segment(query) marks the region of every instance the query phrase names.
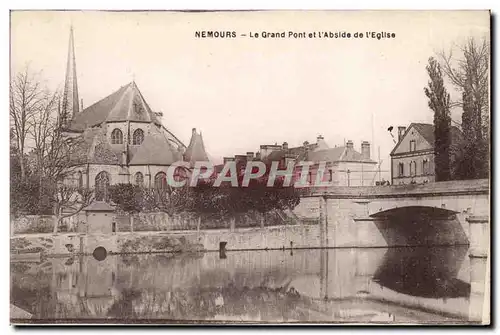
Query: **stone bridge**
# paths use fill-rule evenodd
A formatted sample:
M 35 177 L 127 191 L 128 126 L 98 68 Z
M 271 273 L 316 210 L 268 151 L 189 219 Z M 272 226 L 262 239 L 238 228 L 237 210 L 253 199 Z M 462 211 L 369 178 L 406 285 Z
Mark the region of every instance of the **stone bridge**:
M 471 245 L 471 255 L 485 257 L 487 253 L 489 242 L 489 214 L 490 210 L 489 193 L 489 180 L 467 180 L 461 181 L 438 182 L 420 185 L 410 185 L 363 187 L 339 187 L 317 190 L 303 197 L 300 203 L 294 211 L 302 219 L 318 219 L 320 223 L 320 247 L 372 247 L 467 244 Z

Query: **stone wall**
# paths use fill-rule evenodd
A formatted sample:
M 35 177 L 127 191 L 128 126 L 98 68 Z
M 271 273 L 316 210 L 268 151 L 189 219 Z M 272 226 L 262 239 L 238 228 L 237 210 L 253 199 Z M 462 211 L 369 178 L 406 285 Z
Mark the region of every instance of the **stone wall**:
M 11 234 L 19 234 L 42 233 L 49 233 L 53 231 L 53 228 L 55 217 L 50 215 L 29 215 L 25 216 L 21 216 L 16 218 L 11 218 Z

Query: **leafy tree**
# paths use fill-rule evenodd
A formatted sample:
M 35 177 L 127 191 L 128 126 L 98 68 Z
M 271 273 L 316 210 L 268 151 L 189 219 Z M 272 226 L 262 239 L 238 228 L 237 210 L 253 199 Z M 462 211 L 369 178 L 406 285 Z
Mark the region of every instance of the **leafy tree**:
M 434 145 L 435 151 L 435 169 L 436 181 L 443 181 L 450 180 L 450 156 L 451 136 L 450 95 L 445 88 L 440 64 L 435 59 L 431 57 L 426 68 L 430 78 L 428 85 L 424 91 L 429 100 L 428 104 L 430 109 L 434 111 L 434 133 L 435 141 Z
M 144 206 L 145 198 L 146 198 L 141 187 L 132 184 L 120 183 L 121 184 L 110 185 L 110 197 L 112 202 L 116 204 L 119 209 L 124 212 L 130 214 L 137 213 L 143 210 Z

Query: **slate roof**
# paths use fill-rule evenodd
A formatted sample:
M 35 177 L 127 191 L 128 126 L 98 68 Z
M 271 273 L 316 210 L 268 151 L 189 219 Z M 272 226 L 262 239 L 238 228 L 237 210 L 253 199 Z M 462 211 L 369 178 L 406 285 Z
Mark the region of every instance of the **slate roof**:
M 362 154 L 357 151 L 353 148 L 349 148 L 345 146 L 341 146 L 323 150 L 309 151 L 298 157 L 298 161 L 311 161 L 315 163 L 324 162 L 351 162 L 376 163 L 373 159 L 366 159 L 362 157 Z
M 184 160 L 188 162 L 193 166 L 196 161 L 209 161 L 208 156 L 204 144 L 201 132 L 199 133 L 196 132 L 196 129 L 193 129 L 192 136 L 189 144 L 184 154 Z
M 81 112 L 74 115 L 68 130 L 79 131 L 84 131 L 86 128 L 98 125 L 104 122 L 130 121 L 145 122 L 152 122 L 158 125 L 161 125 L 159 121 L 146 102 L 134 81 L 132 82 L 117 90 L 117 91 L 86 108 Z
M 115 207 L 112 206 L 106 202 L 102 201 L 93 201 L 91 204 L 83 209 L 85 211 L 105 211 L 103 212 L 115 211 Z
M 435 143 L 434 128 L 434 124 L 420 123 L 411 123 L 404 134 L 403 138 L 407 135 L 411 128 L 413 128 L 418 131 L 425 140 L 433 147 Z M 459 145 L 463 140 L 463 135 L 460 129 L 459 130 L 456 126 L 452 126 L 450 132 L 451 130 L 451 141 L 452 145 Z M 399 145 L 399 142 L 390 153 L 393 154 Z
M 130 160 L 129 165 L 169 165 L 175 162 L 182 160 L 182 155 L 180 151 L 175 150 L 163 133 L 158 129 L 153 126 L 149 133 L 145 135 L 145 138 L 143 142 L 135 152 Z
M 274 161 L 280 161 L 287 156 L 295 158 L 297 162 L 304 161 L 311 161 L 317 163 L 324 161 L 327 162 L 334 162 L 345 161 L 354 162 L 377 163 L 370 159 L 363 159 L 361 153 L 360 153 L 354 149 L 349 149 L 345 146 L 330 148 L 322 138 L 316 143 L 308 144 L 308 150 L 306 151 L 304 146 L 295 147 L 287 149 L 273 151 L 263 160 L 267 163 Z

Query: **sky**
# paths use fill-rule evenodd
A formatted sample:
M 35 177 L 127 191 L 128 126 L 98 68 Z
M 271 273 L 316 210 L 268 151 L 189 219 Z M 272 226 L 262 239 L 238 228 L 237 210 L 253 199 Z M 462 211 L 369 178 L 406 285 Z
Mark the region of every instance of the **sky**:
M 489 13 L 485 11 L 385 12 L 381 11 L 237 12 L 186 13 L 176 12 L 118 12 L 90 11 L 58 12 L 27 11 L 11 13 L 11 75 L 21 71 L 29 64 L 30 70 L 39 71 L 49 89 L 63 89 L 70 25 L 74 28 L 76 63 L 80 98 L 86 107 L 134 80 L 153 111 L 163 112 L 163 124 L 187 145 L 194 127 L 202 132 L 207 152 L 218 163 L 223 157 L 258 151 L 260 145 L 288 142 L 290 146 L 300 146 L 304 141 L 315 142 L 317 136 L 322 135 L 331 147 L 352 140 L 358 152 L 363 139 L 372 143 L 372 158 L 378 160 L 378 147 L 383 168 L 389 170 L 389 154 L 395 143 L 386 128 L 418 122 L 432 123 L 433 117 L 423 90 L 429 80 L 425 67 L 429 57 L 460 44 L 470 37 L 489 36 Z M 311 32 L 315 31 L 348 32 L 388 32 L 397 34 L 394 39 L 369 39 L 249 38 L 250 34 L 264 32 Z M 236 31 L 237 38 L 195 38 L 195 31 Z M 452 116 L 459 122 L 461 112 L 455 111 Z

